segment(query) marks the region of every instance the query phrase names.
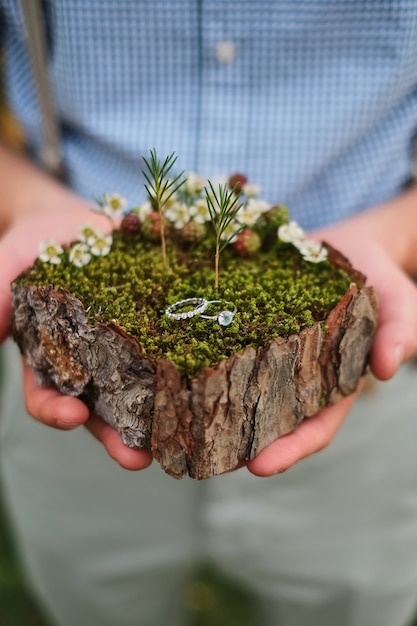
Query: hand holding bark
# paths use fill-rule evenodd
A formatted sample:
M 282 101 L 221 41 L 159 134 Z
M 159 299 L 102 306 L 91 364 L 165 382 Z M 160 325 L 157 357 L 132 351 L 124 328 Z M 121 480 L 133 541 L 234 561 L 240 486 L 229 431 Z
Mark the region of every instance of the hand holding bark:
M 60 244 L 68 243 L 77 238 L 77 230 L 80 224 L 90 222 L 105 231 L 110 230 L 110 223 L 108 219 L 89 210 L 87 203 L 24 161 L 0 147 L 0 169 L 4 175 L 4 186 L 0 211 L 0 224 L 4 233 L 0 243 L 0 343 L 8 336 L 11 311 L 11 297 L 10 284 L 18 275 L 32 264 L 38 255 L 38 244 L 51 236 Z M 142 469 L 152 461 L 149 452 L 130 449 L 123 444 L 118 434 L 109 426 L 90 413 L 85 404 L 77 398 L 62 395 L 52 387 L 38 386 L 34 374 L 24 362 L 24 393 L 27 410 L 34 418 L 47 425 L 64 430 L 68 430 L 84 424 L 97 439 L 102 442 L 110 456 L 127 469 Z
M 417 287 L 408 274 L 417 276 L 417 257 L 414 243 L 417 237 L 417 223 L 415 217 L 417 202 L 417 190 L 413 189 L 402 197 L 341 224 L 315 233 L 316 238 L 327 241 L 343 252 L 353 264 L 367 275 L 369 284 L 374 286 L 379 294 L 379 322 L 377 332 L 370 355 L 370 366 L 373 373 L 379 380 L 386 380 L 392 377 L 403 362 L 417 353 Z M 267 476 L 286 470 L 302 459 L 324 448 L 330 443 L 348 414 L 357 394 L 353 394 L 332 407 L 324 409 L 311 418 L 307 419 L 293 432 L 280 438 L 268 446 L 253 460 L 248 462 L 248 470 L 259 476 Z

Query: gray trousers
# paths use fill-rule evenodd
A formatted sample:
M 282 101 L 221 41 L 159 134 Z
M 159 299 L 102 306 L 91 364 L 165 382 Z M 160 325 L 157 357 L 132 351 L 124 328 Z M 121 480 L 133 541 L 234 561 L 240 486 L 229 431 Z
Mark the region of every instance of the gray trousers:
M 417 605 L 417 419 L 416 368 L 407 364 L 391 382 L 378 384 L 375 390 L 362 396 L 330 447 L 302 462 L 283 475 L 258 479 L 244 469 L 203 482 L 184 479 L 178 482 L 164 474 L 157 464 L 142 472 L 132 473 L 121 469 L 83 427 L 71 432 L 54 431 L 26 416 L 20 394 L 20 364 L 15 346 L 7 345 L 3 348 L 5 368 L 2 394 L 0 468 L 4 492 L 24 564 L 34 588 L 58 626 L 173 626 L 184 624 L 181 608 L 182 589 L 196 563 L 207 560 L 251 589 L 260 601 L 256 626 L 405 626 L 412 617 Z

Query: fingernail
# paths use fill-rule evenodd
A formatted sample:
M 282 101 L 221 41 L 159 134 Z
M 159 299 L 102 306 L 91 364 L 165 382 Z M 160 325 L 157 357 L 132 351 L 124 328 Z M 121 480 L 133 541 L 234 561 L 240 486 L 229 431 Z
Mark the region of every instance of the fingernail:
M 57 427 L 61 429 L 70 430 L 75 428 L 79 426 L 81 424 L 78 422 L 75 423 L 73 422 L 64 421 L 59 419 L 56 422 Z
M 404 359 L 404 349 L 403 345 L 400 344 L 395 347 L 393 352 L 395 369 L 398 369 L 399 367 L 402 363 Z

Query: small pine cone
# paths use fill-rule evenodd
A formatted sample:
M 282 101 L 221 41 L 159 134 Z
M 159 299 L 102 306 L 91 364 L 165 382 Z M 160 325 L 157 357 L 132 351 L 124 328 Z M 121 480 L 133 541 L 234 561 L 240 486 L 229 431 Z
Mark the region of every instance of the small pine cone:
M 137 214 L 132 212 L 124 216 L 121 222 L 120 228 L 123 233 L 129 235 L 133 235 L 131 236 L 137 235 L 140 231 L 141 223 Z
M 161 217 L 159 213 L 155 211 L 153 211 L 146 216 L 142 224 L 141 231 L 144 238 L 155 243 L 161 241 Z M 168 221 L 164 219 L 164 228 L 165 236 L 167 237 L 169 233 L 170 229 L 170 225 Z
M 194 221 L 190 221 L 181 228 L 180 234 L 181 240 L 187 243 L 198 243 L 204 240 L 207 234 L 207 229 L 205 224 L 201 224 Z
M 267 223 L 268 221 L 272 227 L 278 229 L 278 227 L 284 224 L 288 223 L 290 218 L 288 210 L 285 206 L 281 205 L 273 205 L 267 212 L 263 214 Z
M 252 229 L 246 228 L 239 233 L 234 243 L 234 249 L 236 253 L 240 256 L 245 257 L 250 257 L 254 255 L 260 249 L 261 245 L 261 240 L 258 234 L 254 231 Z
M 247 184 L 248 180 L 246 176 L 242 174 L 238 173 L 236 173 L 231 176 L 230 176 L 228 181 L 228 185 L 230 189 L 234 189 L 238 193 L 242 192 L 243 187 Z

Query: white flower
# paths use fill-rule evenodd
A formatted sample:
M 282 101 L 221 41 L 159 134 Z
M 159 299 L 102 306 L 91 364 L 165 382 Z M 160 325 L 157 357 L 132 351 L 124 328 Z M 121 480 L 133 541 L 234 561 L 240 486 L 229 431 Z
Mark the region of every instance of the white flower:
M 204 188 L 206 182 L 204 178 L 198 174 L 194 172 L 187 172 L 184 187 L 184 191 L 192 196 L 196 196 L 200 194 Z
M 90 247 L 90 252 L 95 256 L 106 256 L 110 251 L 113 240 L 111 235 L 105 235 L 104 233 L 96 232 L 96 234 L 90 238 L 87 242 Z
M 228 243 L 233 243 L 236 239 L 238 234 L 242 228 L 242 226 L 238 221 L 232 220 L 226 227 L 223 231 L 220 238 L 223 240 L 228 240 Z
M 211 220 L 207 202 L 205 199 L 201 199 L 192 204 L 189 208 L 189 214 L 192 219 L 199 224 L 203 224 Z
M 271 208 L 271 205 L 264 201 L 250 198 L 247 203 L 240 208 L 236 216 L 237 221 L 242 224 L 245 224 L 249 226 L 253 225 L 257 220 L 261 214 L 267 211 Z
M 256 211 L 261 214 L 266 212 L 270 210 L 272 205 L 264 200 L 252 198 L 249 198 L 247 204 L 252 210 Z
M 260 214 L 252 210 L 246 205 L 241 207 L 236 215 L 236 220 L 242 225 L 244 224 L 248 226 L 252 226 L 257 220 Z
M 164 215 L 166 219 L 173 223 L 175 228 L 180 229 L 190 220 L 190 213 L 189 208 L 187 204 L 182 202 L 175 202 L 164 211 Z
M 258 197 L 261 191 L 261 186 L 247 183 L 242 186 L 242 192 L 249 198 L 253 198 Z
M 85 242 L 85 243 L 92 237 L 103 234 L 98 229 L 91 224 L 90 223 L 87 223 L 80 225 L 78 229 L 78 240 L 81 242 Z
M 328 255 L 327 249 L 319 242 L 312 240 L 305 240 L 298 244 L 297 247 L 304 260 L 314 263 L 318 263 L 326 260 Z
M 122 213 L 127 204 L 126 198 L 117 193 L 110 194 L 105 194 L 102 209 L 104 214 L 110 217 L 119 217 Z
M 77 267 L 81 267 L 87 265 L 91 259 L 91 255 L 89 251 L 89 246 L 85 243 L 77 243 L 70 249 L 69 256 L 70 262 L 74 264 Z
M 153 212 L 153 208 L 151 202 L 148 200 L 143 203 L 143 204 L 139 206 L 134 209 L 135 212 L 138 216 L 140 221 L 143 222 L 146 216 Z
M 287 243 L 291 243 L 296 245 L 303 241 L 305 234 L 302 228 L 295 221 L 291 221 L 287 224 L 281 225 L 278 229 L 278 238 L 282 241 Z
M 52 264 L 60 264 L 61 260 L 60 255 L 62 255 L 64 251 L 62 247 L 52 239 L 49 239 L 39 244 L 39 258 L 44 262 L 48 262 Z

